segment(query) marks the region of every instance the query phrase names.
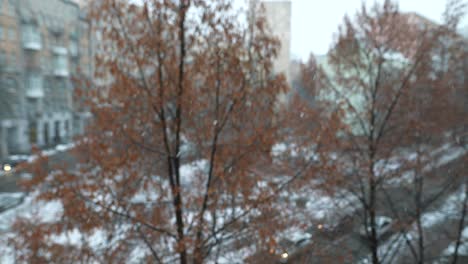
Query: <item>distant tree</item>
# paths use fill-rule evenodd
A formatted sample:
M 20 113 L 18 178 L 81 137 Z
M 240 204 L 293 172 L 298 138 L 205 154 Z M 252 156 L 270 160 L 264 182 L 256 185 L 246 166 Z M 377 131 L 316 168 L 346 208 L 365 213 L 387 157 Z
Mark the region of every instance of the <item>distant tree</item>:
M 36 223 L 23 218 L 17 223 L 18 238 L 14 240 L 18 259 L 30 262 L 85 262 L 124 263 L 131 252 L 140 251 L 142 261 L 162 263 L 177 261 L 181 263 L 202 263 L 239 249 L 242 242 L 263 245 L 273 243 L 271 236 L 282 227 L 281 208 L 275 206 L 276 190 L 282 187 L 271 183 L 273 173 L 263 173 L 262 168 L 272 169 L 270 153 L 273 143 L 280 139 L 278 129 L 285 126 L 275 115 L 278 94 L 288 89 L 283 75 L 272 75 L 272 60 L 276 54 L 278 42 L 266 33 L 264 20 L 261 16 L 242 24 L 229 1 L 187 0 L 173 1 L 147 0 L 140 6 L 121 0 L 105 0 L 93 2 L 93 23 L 100 32 L 96 70 L 96 80 L 100 85 L 87 92 L 88 106 L 93 114 L 93 122 L 75 150 L 80 160 L 75 169 L 49 174 L 37 164 L 35 176 L 28 185 L 40 190 L 39 199 L 52 200 L 58 199 L 63 205 L 63 213 L 57 223 Z M 50 236 L 79 232 L 82 241 L 98 231 L 105 234 L 105 241 L 98 251 L 87 243 L 72 244 L 55 242 Z

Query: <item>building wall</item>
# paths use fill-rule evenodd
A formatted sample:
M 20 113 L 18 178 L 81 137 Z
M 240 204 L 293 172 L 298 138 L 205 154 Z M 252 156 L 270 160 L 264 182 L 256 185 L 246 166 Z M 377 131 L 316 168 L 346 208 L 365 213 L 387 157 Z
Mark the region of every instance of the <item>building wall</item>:
M 20 153 L 27 153 L 33 144 L 44 147 L 69 140 L 73 135 L 73 125 L 78 122 L 73 118 L 77 115 L 73 103 L 73 90 L 72 77 L 77 76 L 90 78 L 92 73 L 92 57 L 90 44 L 88 23 L 78 5 L 70 0 L 0 0 L 0 91 L 2 95 L 0 99 L 0 160 L 9 154 Z
M 291 58 L 290 54 L 291 38 L 291 0 L 277 0 L 273 1 L 269 0 L 251 0 L 251 9 L 257 6 L 257 2 L 261 4 L 260 10 L 264 12 L 267 24 L 267 28 L 273 36 L 277 38 L 280 42 L 280 47 L 278 51 L 277 56 L 273 61 L 273 70 L 275 74 L 283 74 L 285 77 L 288 84 L 292 87 L 292 82 L 290 74 L 290 66 Z M 289 92 L 278 94 L 278 106 L 287 104 L 288 102 Z M 258 12 L 259 10 L 254 9 L 254 13 Z
M 291 81 L 290 74 L 290 64 L 291 58 L 290 54 L 291 38 L 291 0 L 279 0 L 277 1 L 261 1 L 265 11 L 266 19 L 270 30 L 272 34 L 280 40 L 281 46 L 277 57 L 274 61 L 274 68 L 275 72 L 284 74 L 289 82 Z
M 330 81 L 335 90 L 325 89 L 320 90 L 318 95 L 317 100 L 321 100 L 331 102 L 335 104 L 341 103 L 344 98 L 353 106 L 354 110 L 349 109 L 349 107 L 345 107 L 345 120 L 342 120 L 350 127 L 351 131 L 354 135 L 362 135 L 366 132 L 362 130 L 362 127 L 355 115 L 357 114 L 363 116 L 365 111 L 366 101 L 364 97 L 362 92 L 357 92 L 346 87 L 342 87 L 333 81 L 335 77 L 334 71 L 328 60 L 328 55 L 321 55 L 316 57 L 317 65 L 321 67 L 326 75 L 330 78 Z
M 25 117 L 22 78 L 20 68 L 21 48 L 18 44 L 21 37 L 18 33 L 19 31 L 19 22 L 16 15 L 15 0 L 0 0 L 0 94 L 0 158 L 4 157 L 12 150 L 21 151 L 25 151 L 27 147 L 27 143 L 24 136 L 27 135 L 27 121 Z

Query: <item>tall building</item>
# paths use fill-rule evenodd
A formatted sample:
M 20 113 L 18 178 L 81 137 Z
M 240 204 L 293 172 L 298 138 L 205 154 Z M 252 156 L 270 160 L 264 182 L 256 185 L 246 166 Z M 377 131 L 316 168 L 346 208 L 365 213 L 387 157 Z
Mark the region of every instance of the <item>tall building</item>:
M 291 41 L 291 0 L 278 0 L 272 1 L 262 0 L 261 3 L 265 11 L 265 15 L 267 23 L 272 35 L 278 38 L 281 44 L 281 46 L 277 57 L 274 61 L 274 71 L 277 73 L 283 73 L 288 81 L 289 82 L 291 81 L 290 72 L 290 67 L 291 57 L 290 53 Z
M 89 78 L 93 71 L 91 42 L 89 24 L 78 4 L 69 0 L 0 0 L 0 156 L 0 160 L 11 154 L 29 152 L 33 144 L 42 147 L 68 141 L 75 133 L 80 133 L 83 128 L 84 115 L 78 112 L 73 103 L 74 77 Z

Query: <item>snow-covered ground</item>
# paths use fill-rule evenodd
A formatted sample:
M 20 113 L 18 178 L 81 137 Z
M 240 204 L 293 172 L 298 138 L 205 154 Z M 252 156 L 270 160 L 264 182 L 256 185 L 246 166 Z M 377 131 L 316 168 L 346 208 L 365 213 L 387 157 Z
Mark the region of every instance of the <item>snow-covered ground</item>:
M 52 148 L 43 150 L 42 153 L 45 156 L 50 156 L 54 155 L 58 153 L 67 151 L 75 147 L 77 145 L 73 142 L 69 142 L 71 143 L 63 144 L 59 144 Z M 12 155 L 7 159 L 12 160 L 26 160 L 26 161 L 30 162 L 34 161 L 37 157 L 34 155 Z
M 31 194 L 25 198 L 23 203 L 16 208 L 0 213 L 0 232 L 2 235 L 0 238 L 0 264 L 10 264 L 17 263 L 14 261 L 15 255 L 14 250 L 7 240 L 14 237 L 14 233 L 10 230 L 18 217 L 23 218 L 32 219 L 37 223 L 52 223 L 59 220 L 63 212 L 63 207 L 61 201 L 55 200 L 46 202 L 42 201 L 38 202 L 34 201 L 37 194 Z M 82 246 L 85 244 L 96 252 L 100 252 L 106 248 L 111 247 L 118 241 L 124 239 L 123 235 L 130 226 L 124 224 L 119 226 L 118 230 L 112 234 L 111 241 L 107 232 L 101 229 L 96 229 L 88 234 L 84 234 L 77 229 L 73 229 L 59 234 L 51 234 L 49 238 L 49 243 L 53 243 L 65 245 Z M 142 245 L 136 247 L 130 252 L 127 263 L 140 263 L 147 252 L 146 246 Z M 18 193 L 13 196 L 19 196 L 23 194 Z
M 384 160 L 377 162 L 375 169 L 376 174 L 386 178 L 385 181 L 388 184 L 397 186 L 406 183 L 411 183 L 414 177 L 414 173 L 411 171 L 404 171 L 404 167 L 415 161 L 418 155 L 415 151 L 403 151 L 399 154 Z M 467 153 L 467 149 L 452 143 L 446 143 L 438 147 L 431 147 L 427 146 L 423 147 L 424 152 L 429 154 L 421 158 L 421 163 L 427 163 L 423 169 L 424 173 L 444 165 L 454 160 L 459 158 Z M 313 151 L 313 147 L 298 146 L 293 143 L 277 143 L 272 148 L 272 156 L 276 158 L 282 155 L 287 155 L 294 158 L 299 156 L 308 159 L 313 159 L 319 161 L 318 155 Z M 331 153 L 330 158 L 337 160 L 336 153 Z
M 423 167 L 423 172 L 428 172 L 434 169 L 442 166 L 461 157 L 467 153 L 467 151 L 465 148 L 458 146 L 454 146 L 450 144 L 444 144 L 443 146 L 436 149 L 432 151 L 429 157 L 424 158 L 422 162 L 428 163 Z M 412 183 L 414 179 L 414 171 L 409 170 L 407 171 L 403 171 L 396 176 L 397 177 L 392 177 L 386 180 L 386 183 L 390 185 L 398 186 L 402 184 Z M 402 167 L 403 162 L 396 159 L 391 159 L 381 171 L 382 175 L 385 173 L 392 172 L 396 171 Z M 406 162 L 411 161 L 415 159 L 417 154 L 415 153 L 411 153 L 405 156 L 404 158 Z M 429 159 L 430 161 L 426 160 Z
M 358 203 L 356 196 L 353 195 L 344 191 L 338 192 L 333 196 L 329 196 L 318 190 L 309 192 L 309 199 L 306 204 L 307 211 L 308 215 L 311 219 L 322 220 L 333 220 L 338 222 L 341 217 L 351 214 L 358 209 L 356 206 Z
M 244 258 L 245 260 L 246 256 L 250 256 L 254 254 L 256 250 L 255 246 L 250 246 L 246 245 L 246 246 L 240 249 L 227 252 L 223 252 L 223 253 L 219 258 L 218 257 L 216 262 L 214 261 L 207 261 L 208 264 L 212 264 L 216 263 L 221 264 L 239 264 L 244 263 Z
M 25 218 L 34 219 L 40 222 L 52 222 L 58 220 L 63 211 L 62 205 L 60 201 L 40 202 L 36 202 L 35 199 L 36 194 L 32 194 L 24 198 L 24 202 L 17 207 L 0 213 L 0 231 L 4 232 L 9 230 L 17 217 L 21 217 Z M 16 196 L 19 196 L 23 194 L 17 193 Z
M 27 196 L 23 193 L 0 193 L 0 207 L 7 209 L 0 214 L 0 231 L 2 235 L 0 238 L 0 263 L 5 264 L 15 263 L 14 258 L 14 252 L 7 240 L 13 236 L 10 230 L 16 219 L 19 217 L 34 219 L 40 222 L 49 222 L 56 221 L 61 214 L 63 209 L 62 205 L 59 201 L 41 202 L 35 202 L 34 198 L 36 194 L 31 194 Z M 45 150 L 42 152 L 45 156 L 49 156 L 75 148 L 75 143 L 73 143 L 61 144 L 56 146 L 52 149 Z M 7 160 L 14 161 L 21 161 L 32 162 L 38 158 L 34 155 L 10 155 Z M 5 175 L 4 171 L 0 171 L 0 177 Z M 16 208 L 10 208 L 14 206 Z
M 17 206 L 22 203 L 23 200 L 26 194 L 19 192 L 17 193 L 0 193 L 0 211 L 4 211 Z
M 180 168 L 180 176 L 181 184 L 184 186 L 191 186 L 189 185 L 202 181 L 200 182 L 205 182 L 206 180 L 206 176 L 208 173 L 209 164 L 208 160 L 202 159 L 203 160 L 199 160 L 186 164 L 182 165 Z
M 315 151 L 316 146 L 298 146 L 297 144 L 293 143 L 278 143 L 274 145 L 273 144 L 271 151 L 271 155 L 275 158 L 285 155 L 288 156 L 295 158 L 300 156 L 301 157 L 306 158 L 304 159 L 309 160 L 311 159 L 316 161 L 320 160 L 318 155 Z
M 5 211 L 0 214 L 0 231 L 2 235 L 0 238 L 0 263 L 5 264 L 14 264 L 14 251 L 8 243 L 8 239 L 15 235 L 10 231 L 17 217 L 23 217 L 36 220 L 35 221 L 44 223 L 57 221 L 63 211 L 62 203 L 58 201 L 42 202 L 34 202 L 35 193 L 26 197 L 25 198 L 23 203 L 16 208 Z M 17 193 L 16 196 L 20 196 L 24 194 Z
M 357 199 L 354 195 L 344 192 L 338 192 L 333 196 L 312 188 L 308 187 L 301 191 L 292 193 L 286 190 L 280 193 L 280 196 L 286 198 L 288 204 L 284 211 L 285 215 L 296 218 L 297 222 L 304 224 L 302 228 L 297 227 L 278 234 L 278 239 L 303 237 L 308 236 L 305 230 L 313 221 L 322 222 L 332 225 L 339 223 L 343 216 L 351 214 L 357 209 Z M 25 217 L 44 222 L 56 221 L 63 211 L 62 205 L 59 201 L 41 202 L 35 202 L 32 194 L 25 198 L 23 203 L 14 209 L 0 213 L 0 231 L 4 234 L 0 240 L 0 263 L 13 263 L 13 253 L 6 240 L 13 234 L 9 231 L 16 217 Z M 106 240 L 107 235 L 105 231 L 97 229 L 91 234 L 82 234 L 76 228 L 66 233 L 51 236 L 50 240 L 55 243 L 77 245 L 81 243 L 87 243 L 97 250 L 110 245 L 111 241 Z M 205 159 L 181 166 L 181 177 L 183 185 L 188 186 L 197 182 L 202 182 L 208 165 Z M 460 194 L 456 193 L 448 198 L 441 209 L 423 214 L 423 226 L 429 227 L 446 219 L 448 212 L 452 213 L 456 209 L 455 202 L 460 199 Z M 441 166 L 465 154 L 465 150 L 447 144 L 433 151 L 433 155 L 437 157 L 431 166 Z M 250 245 L 238 250 L 222 253 L 219 263 L 242 263 L 244 258 L 252 254 L 255 250 Z M 315 158 L 312 151 L 282 144 L 278 144 L 272 149 L 272 154 L 277 156 L 286 153 L 293 156 L 303 154 Z M 155 200 L 159 194 L 147 190 L 143 190 L 135 194 L 132 201 L 136 203 L 142 203 Z M 129 260 L 138 260 L 146 254 L 145 246 L 141 245 L 129 254 Z M 68 150 L 74 147 L 74 142 L 66 145 L 58 145 L 55 149 L 44 151 L 44 155 L 54 155 L 59 152 Z M 381 248 L 382 253 L 393 249 L 394 245 L 405 242 L 396 234 L 389 241 L 395 241 L 399 243 L 383 244 Z M 401 164 L 397 158 L 387 163 L 385 168 L 379 169 L 391 171 L 398 170 Z M 401 176 L 392 180 L 399 184 L 412 178 L 409 172 L 403 172 Z M 239 208 L 226 208 L 226 215 L 243 213 L 244 209 Z M 258 189 L 264 189 L 271 187 L 268 182 L 258 182 Z M 292 204 L 297 200 L 305 200 L 305 206 L 301 208 Z M 288 181 L 287 175 L 280 177 L 272 177 L 272 180 Z M 408 160 L 414 160 L 416 157 L 414 153 L 409 153 L 404 157 Z M 196 215 L 188 213 L 189 218 L 193 219 Z M 32 161 L 36 158 L 29 155 L 28 160 Z M 18 197 L 22 194 L 13 194 L 11 198 Z M 9 197 L 4 199 L 0 195 L 0 200 L 8 201 Z M 207 215 L 207 221 L 211 221 L 211 215 Z M 221 225 L 224 221 L 217 220 Z M 414 230 L 407 235 L 411 236 Z
M 423 228 L 428 229 L 434 226 L 442 223 L 448 219 L 458 219 L 461 213 L 460 209 L 465 197 L 464 186 L 461 186 L 459 190 L 447 197 L 447 198 L 441 206 L 435 210 L 422 214 L 421 220 Z M 403 235 L 398 233 L 393 235 L 384 243 L 379 246 L 379 256 L 383 259 L 383 263 L 389 263 L 388 256 L 392 256 L 397 255 L 398 251 L 406 247 L 406 239 L 413 243 L 413 238 L 417 237 L 417 229 L 416 224 L 413 224 L 409 230 Z M 370 261 L 371 257 L 367 256 L 358 263 L 371 263 Z
M 13 263 L 14 255 L 13 249 L 9 247 L 7 241 L 14 234 L 10 231 L 16 218 L 20 217 L 37 220 L 39 222 L 56 222 L 64 211 L 60 201 L 42 202 L 35 202 L 35 198 L 38 194 L 30 194 L 21 205 L 13 209 L 0 213 L 0 230 L 3 234 L 3 238 L 0 239 L 0 263 Z M 89 246 L 98 253 L 103 248 L 111 246 L 113 242 L 105 239 L 109 235 L 103 230 L 97 229 L 90 233 L 84 234 L 77 229 L 73 229 L 63 233 L 50 235 L 50 243 L 66 244 L 78 247 L 85 245 Z M 200 160 L 181 166 L 181 173 L 182 184 L 185 186 L 184 191 L 190 191 L 192 195 L 198 195 L 191 186 L 202 180 L 206 176 L 207 160 Z M 133 203 L 144 203 L 159 201 L 161 196 L 160 190 L 151 189 L 143 188 L 137 191 L 129 200 Z M 239 215 L 244 213 L 246 209 L 237 207 L 218 210 L 216 221 L 217 226 L 221 226 L 231 217 Z M 149 254 L 146 245 L 135 246 L 129 254 L 127 263 L 140 263 L 141 258 Z M 237 250 L 237 255 L 233 252 L 226 252 L 222 256 L 225 260 L 236 258 L 241 260 L 245 258 L 248 250 L 246 249 Z M 103 194 L 95 194 L 93 195 L 95 202 L 107 204 L 112 203 L 111 198 Z M 191 219 L 186 219 L 189 223 L 197 216 L 196 212 L 186 207 L 186 216 Z M 251 209 L 248 216 L 257 217 L 260 213 L 255 209 Z M 205 219 L 209 222 L 213 221 L 211 214 L 206 214 Z M 114 240 L 119 239 L 119 236 L 113 233 Z M 18 193 L 9 196 L 14 197 L 22 195 Z M 111 207 L 119 211 L 121 207 Z M 160 183 L 167 183 L 165 180 Z M 152 177 L 157 180 L 157 176 Z M 166 190 L 170 187 L 166 185 Z
M 459 255 L 468 256 L 468 227 L 465 227 L 462 232 L 460 243 L 460 245 L 458 249 L 458 253 Z M 454 241 L 443 251 L 443 255 L 446 256 L 452 256 L 455 252 L 456 242 Z
M 54 147 L 56 148 L 44 150 L 42 153 L 46 156 L 51 156 L 56 154 L 60 152 L 64 152 L 69 150 L 75 147 L 77 145 L 73 142 L 65 144 L 60 144 L 56 146 Z

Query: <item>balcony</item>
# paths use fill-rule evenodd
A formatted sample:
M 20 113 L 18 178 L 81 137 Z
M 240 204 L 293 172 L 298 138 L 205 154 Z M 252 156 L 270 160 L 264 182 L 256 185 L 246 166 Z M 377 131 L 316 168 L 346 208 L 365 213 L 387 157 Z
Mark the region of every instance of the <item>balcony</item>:
M 23 40 L 23 48 L 28 50 L 37 51 L 42 49 L 42 45 L 41 36 L 39 31 L 36 26 L 29 25 L 25 25 L 23 28 L 23 36 L 22 34 Z
M 61 56 L 66 56 L 68 52 L 66 47 L 61 46 L 53 46 L 51 49 L 51 50 L 54 55 Z
M 39 42 L 27 41 L 29 42 L 23 42 L 23 48 L 28 50 L 37 51 L 41 50 L 42 48 L 42 44 Z
M 69 75 L 69 73 L 67 69 L 55 69 L 53 72 L 54 76 L 59 77 L 68 77 Z
M 68 63 L 68 59 L 66 55 L 67 54 L 66 51 L 64 55 L 63 51 L 65 50 L 61 50 L 61 53 L 55 53 L 53 66 L 53 74 L 57 77 L 67 77 L 69 76 Z
M 28 89 L 26 92 L 26 96 L 30 98 L 42 98 L 44 97 L 44 93 L 42 89 L 36 88 L 32 88 L 34 89 Z

